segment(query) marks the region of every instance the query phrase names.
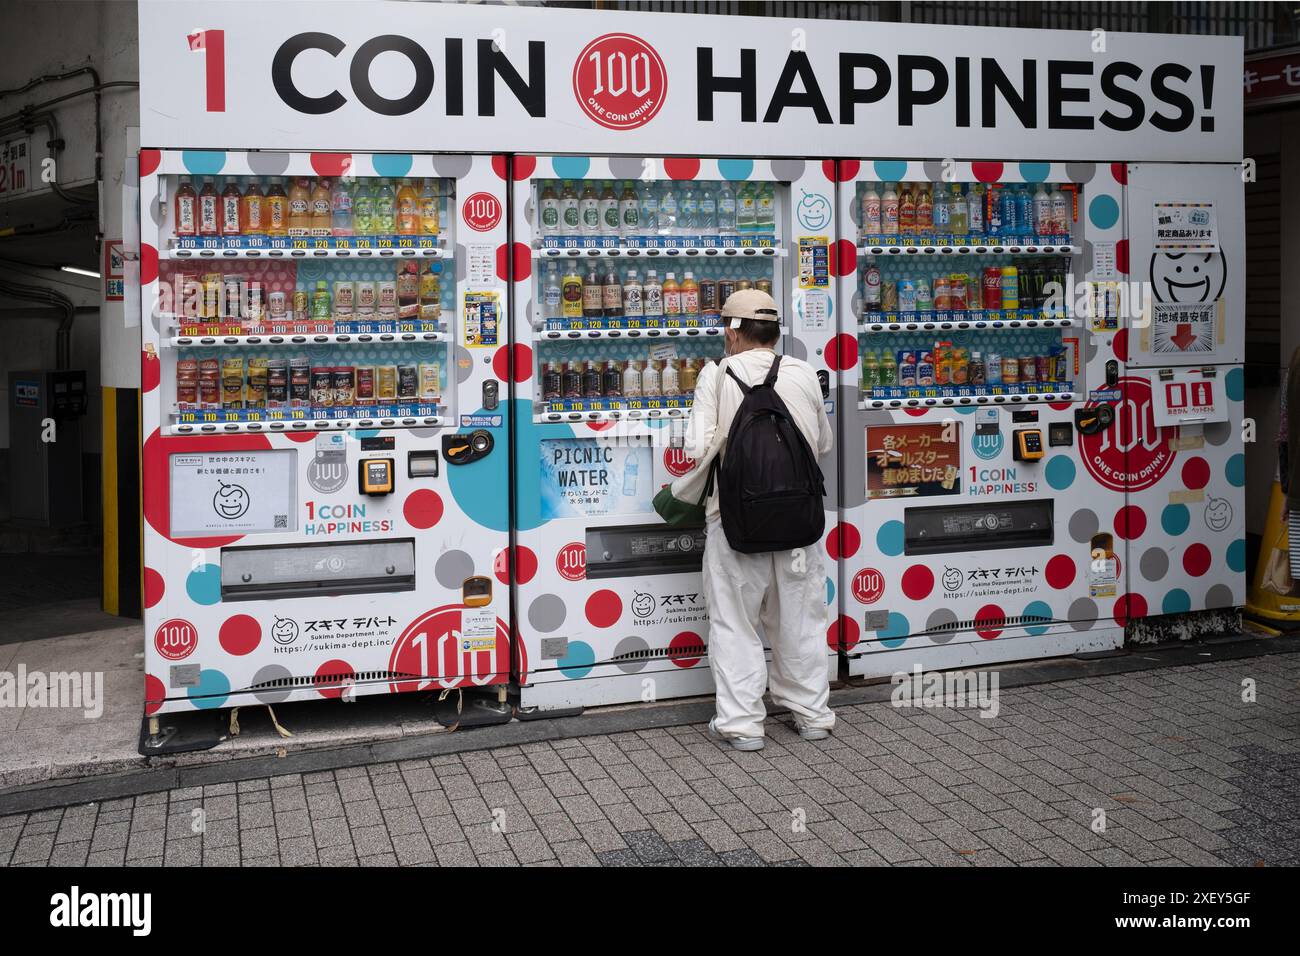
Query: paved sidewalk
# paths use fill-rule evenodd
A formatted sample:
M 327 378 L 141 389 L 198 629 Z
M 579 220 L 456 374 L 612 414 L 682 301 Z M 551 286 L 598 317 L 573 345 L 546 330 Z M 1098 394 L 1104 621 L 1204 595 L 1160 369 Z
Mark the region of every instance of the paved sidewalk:
M 897 864 L 916 865 L 1079 864 L 1297 865 L 1300 856 L 1300 653 L 1265 656 L 1003 690 L 998 717 L 984 720 L 976 709 L 897 709 L 884 702 L 842 707 L 837 736 L 821 744 L 803 743 L 785 722 L 769 721 L 769 746 L 761 753 L 737 754 L 708 740 L 699 726 L 596 736 L 309 774 L 291 774 L 0 818 L 0 862 L 13 865 L 578 864 Z M 1244 680 L 1254 681 L 1256 703 L 1242 702 Z M 1097 833 L 1093 820 L 1104 810 L 1105 828 Z

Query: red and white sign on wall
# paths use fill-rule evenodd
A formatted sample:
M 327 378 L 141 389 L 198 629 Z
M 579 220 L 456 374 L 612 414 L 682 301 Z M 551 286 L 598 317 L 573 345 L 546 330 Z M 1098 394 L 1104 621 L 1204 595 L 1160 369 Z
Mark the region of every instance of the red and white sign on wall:
M 30 139 L 24 136 L 0 142 L 0 200 L 27 192 L 31 189 L 30 174 Z
M 1153 486 L 1172 466 L 1176 453 L 1170 440 L 1179 437 L 1176 421 L 1171 428 L 1157 423 L 1155 415 L 1156 398 L 1150 382 L 1146 378 L 1122 377 L 1118 383 L 1123 397 L 1114 406 L 1114 422 L 1112 426 L 1090 435 L 1082 435 L 1080 441 L 1084 464 L 1091 475 L 1107 489 L 1122 491 L 1137 491 Z
M 1167 370 L 1162 373 L 1154 394 L 1155 400 L 1153 410 L 1154 421 L 1158 425 L 1176 425 L 1180 423 L 1226 421 L 1228 416 L 1223 387 L 1217 377 L 1204 375 L 1200 369 L 1192 370 Z
M 174 661 L 184 660 L 196 649 L 198 636 L 197 629 L 189 620 L 174 618 L 165 621 L 155 630 L 154 645 L 159 655 L 167 660 Z
M 502 206 L 498 198 L 487 192 L 475 192 L 466 198 L 462 207 L 462 216 L 467 226 L 476 231 L 485 232 L 490 231 L 499 225 L 502 215 Z
M 667 448 L 664 453 L 664 464 L 667 471 L 674 477 L 680 477 L 688 473 L 696 465 L 696 460 L 686 455 L 681 448 Z
M 561 577 L 569 581 L 579 581 L 585 579 L 585 567 L 586 555 L 585 544 L 581 542 L 574 542 L 564 545 L 557 554 L 556 563 L 557 571 Z
M 884 575 L 878 570 L 874 568 L 863 568 L 857 572 L 853 579 L 851 588 L 853 596 L 859 603 L 866 605 L 872 604 L 878 601 L 884 593 L 885 585 Z
M 658 52 L 645 40 L 629 34 L 611 33 L 595 39 L 582 50 L 574 66 L 573 79 L 574 94 L 585 113 L 593 120 L 606 128 L 620 130 L 643 126 L 651 121 L 659 111 L 667 97 L 667 78 L 665 66 Z

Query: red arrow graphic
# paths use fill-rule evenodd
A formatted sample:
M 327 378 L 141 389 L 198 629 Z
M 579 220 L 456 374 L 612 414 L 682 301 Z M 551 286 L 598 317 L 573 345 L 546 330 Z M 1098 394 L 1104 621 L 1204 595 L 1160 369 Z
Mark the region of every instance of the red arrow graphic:
M 1192 333 L 1190 324 L 1179 324 L 1170 339 L 1180 350 L 1186 350 L 1195 342 L 1197 337 Z

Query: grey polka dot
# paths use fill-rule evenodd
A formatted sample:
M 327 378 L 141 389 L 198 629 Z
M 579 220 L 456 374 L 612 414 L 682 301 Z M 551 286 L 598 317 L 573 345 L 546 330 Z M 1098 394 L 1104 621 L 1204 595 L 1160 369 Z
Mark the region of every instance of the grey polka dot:
M 1100 336 L 1094 334 L 1084 333 L 1083 336 L 1085 347 L 1085 361 L 1090 364 L 1096 357 L 1098 353 Z M 1108 340 L 1113 338 L 1113 334 L 1108 336 Z
M 1077 270 L 1076 277 L 1081 276 L 1087 276 L 1092 270 L 1094 266 L 1094 251 L 1092 241 L 1085 240 L 1082 244 L 1082 251 L 1077 264 Z M 1076 303 L 1068 303 L 1072 309 Z
M 1074 541 L 1081 543 L 1088 543 L 1099 528 L 1098 517 L 1092 510 L 1083 509 L 1073 513 L 1069 520 L 1069 534 Z
M 289 167 L 290 155 L 282 152 L 251 152 L 246 155 L 251 173 L 262 176 L 270 176 L 283 175 Z
M 625 673 L 636 673 L 644 669 L 648 661 L 647 657 L 639 656 L 649 648 L 648 642 L 638 637 L 633 636 L 622 639 L 616 646 L 614 650 L 614 657 L 617 667 Z
M 293 675 L 289 669 L 281 665 L 275 664 L 269 664 L 259 669 L 253 676 L 251 683 L 254 687 L 275 682 L 283 682 L 283 686 L 270 686 L 259 689 L 254 692 L 255 698 L 260 702 L 266 704 L 273 704 L 282 702 L 289 698 L 293 689 L 289 682 Z
M 863 314 L 863 302 L 860 290 L 855 289 L 851 301 L 851 305 L 853 314 L 860 322 Z
M 1078 184 L 1083 184 L 1091 181 L 1096 174 L 1097 167 L 1095 163 L 1066 163 L 1066 174 L 1069 181 Z
M 1230 439 L 1233 433 L 1233 426 L 1231 422 L 1213 422 L 1203 425 L 1203 434 L 1206 442 L 1213 446 L 1221 446 Z
M 771 164 L 772 174 L 779 180 L 792 182 L 802 177 L 804 173 L 806 165 L 805 161 L 797 159 L 774 159 Z
M 939 161 L 928 161 L 923 164 L 923 168 L 926 176 L 932 184 L 936 183 L 940 183 L 945 181 L 944 173 L 945 167 L 944 163 Z
M 806 361 L 808 357 L 808 352 L 806 344 L 801 340 L 797 338 L 788 339 L 788 347 L 785 353 L 800 360 Z
M 531 194 L 525 203 L 524 210 L 524 217 L 526 222 L 531 226 L 536 227 L 536 222 L 534 218 L 534 213 L 535 205 Z
M 558 596 L 554 594 L 543 594 L 532 601 L 528 610 L 528 618 L 531 625 L 537 632 L 548 633 L 553 632 L 563 625 L 567 614 L 565 602 Z
M 453 155 L 435 155 L 432 159 L 432 165 L 438 176 L 453 179 L 464 177 L 471 171 L 472 159 L 469 155 L 455 154 Z
M 444 553 L 436 561 L 434 571 L 435 577 L 439 584 L 446 588 L 456 590 L 460 589 L 465 580 L 474 575 L 474 559 L 465 551 L 453 550 Z
M 860 201 L 855 201 L 850 204 L 850 216 L 851 220 L 856 227 L 861 227 L 861 205 Z
M 155 196 L 151 202 L 149 207 L 150 217 L 153 223 L 158 226 L 162 226 L 163 217 L 160 197 Z
M 465 246 L 458 242 L 455 247 L 455 255 L 456 277 L 458 283 L 465 282 L 467 274 L 467 251 Z
M 860 422 L 863 427 L 848 427 L 843 430 L 843 440 L 840 447 L 843 464 L 842 485 L 840 476 L 834 468 L 827 471 L 827 486 L 834 484 L 846 510 L 864 504 L 866 488 L 866 425 L 888 424 L 893 420 L 888 412 L 862 412 Z M 859 397 L 858 388 L 847 386 L 836 386 L 833 394 L 840 409 L 855 408 Z
M 957 621 L 957 615 L 950 608 L 942 607 L 931 613 L 926 622 L 926 628 L 931 631 L 935 628 Z M 951 630 L 933 632 L 927 635 L 931 642 L 938 644 L 945 644 L 951 641 L 956 632 Z
M 1152 547 L 1145 551 L 1141 556 L 1139 564 L 1142 577 L 1149 581 L 1161 581 L 1168 571 L 1169 563 L 1168 555 L 1162 547 Z
M 457 380 L 457 384 L 462 384 L 467 381 L 471 375 L 473 367 L 473 357 L 469 351 L 464 346 L 457 346 L 456 351 L 456 356 L 455 371 Z
M 525 312 L 526 310 L 526 319 L 531 327 L 533 326 L 534 306 L 534 300 L 530 297 L 527 302 Z M 541 327 L 540 324 L 536 327 Z
M 1227 585 L 1221 583 L 1211 586 L 1206 594 L 1206 608 L 1219 608 L 1232 606 L 1234 601 L 1232 589 Z
M 621 157 L 614 157 L 609 159 L 609 166 L 611 174 L 614 178 L 625 179 L 631 178 L 635 179 L 640 178 L 647 167 L 645 158 Z M 660 171 L 660 166 L 656 163 L 652 166 L 656 172 Z
M 1071 625 L 1075 631 L 1083 631 L 1092 629 L 1096 623 L 1098 608 L 1095 602 L 1088 598 L 1079 598 L 1070 605 L 1068 612 Z

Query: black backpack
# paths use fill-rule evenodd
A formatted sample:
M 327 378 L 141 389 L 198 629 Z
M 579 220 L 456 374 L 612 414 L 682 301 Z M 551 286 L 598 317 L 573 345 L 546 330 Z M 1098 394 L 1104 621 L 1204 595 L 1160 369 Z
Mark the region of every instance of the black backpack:
M 728 366 L 727 371 L 745 395 L 729 430 L 724 459 L 717 470 L 721 524 L 731 549 L 740 553 L 779 552 L 807 546 L 821 540 L 825 525 L 823 502 L 825 492 L 823 476 L 816 457 L 774 387 L 782 356 L 776 355 L 762 385 L 748 386 Z

